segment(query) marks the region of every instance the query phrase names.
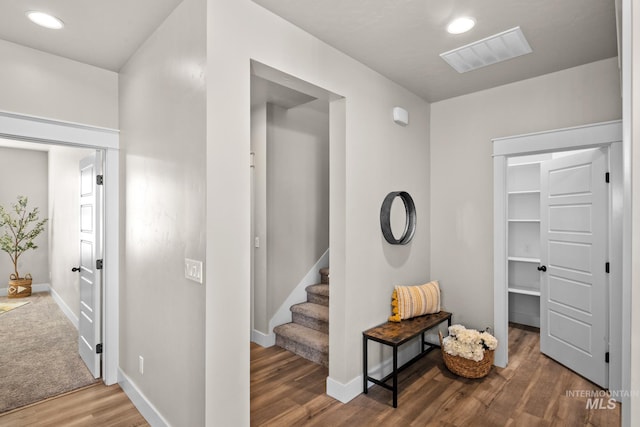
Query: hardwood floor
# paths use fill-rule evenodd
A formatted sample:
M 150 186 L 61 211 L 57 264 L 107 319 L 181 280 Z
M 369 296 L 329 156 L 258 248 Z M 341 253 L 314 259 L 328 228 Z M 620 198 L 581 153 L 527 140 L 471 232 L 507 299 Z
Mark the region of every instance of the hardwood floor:
M 400 374 L 399 406 L 395 410 L 391 405 L 391 392 L 374 385 L 367 395 L 360 395 L 348 403 L 343 404 L 325 394 L 326 369 L 277 347 L 264 348 L 251 344 L 251 426 L 258 426 L 417 426 L 581 426 L 594 426 L 611 427 L 620 425 L 620 405 L 607 409 L 608 400 L 606 396 L 594 410 L 587 407 L 589 391 L 597 392 L 601 389 L 539 352 L 539 334 L 536 329 L 512 325 L 510 329 L 510 364 L 504 369 L 494 367 L 486 378 L 477 380 L 464 379 L 451 374 L 443 364 L 441 355 L 435 351 Z
M 150 426 L 145 420 L 118 385 L 108 386 L 97 384 L 31 405 L 5 413 L 0 415 L 0 426 L 5 427 L 38 427 L 42 426 L 53 427 L 70 427 L 74 426 L 81 427 L 95 426 L 106 427 L 127 427 Z
M 620 406 L 607 410 L 608 399 L 604 398 L 599 407 L 589 409 L 585 393 L 600 391 L 598 387 L 539 353 L 539 333 L 531 328 L 512 326 L 510 330 L 510 363 L 507 369 L 494 368 L 486 378 L 477 380 L 459 378 L 450 373 L 443 364 L 441 355 L 435 351 L 400 374 L 399 408 L 391 408 L 391 392 L 375 385 L 367 395 L 360 395 L 345 405 L 324 394 L 327 369 L 277 347 L 264 348 L 251 344 L 251 426 L 368 426 L 515 426 L 591 426 L 612 427 L 620 425 Z M 66 426 L 134 427 L 149 426 L 118 385 L 108 387 L 99 384 L 0 415 L 0 427 L 45 426 Z

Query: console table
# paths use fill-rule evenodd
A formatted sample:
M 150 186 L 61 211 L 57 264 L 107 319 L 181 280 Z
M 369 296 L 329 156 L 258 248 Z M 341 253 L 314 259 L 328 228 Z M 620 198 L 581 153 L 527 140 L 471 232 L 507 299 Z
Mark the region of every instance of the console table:
M 363 332 L 363 383 L 364 393 L 368 394 L 368 380 L 393 392 L 393 407 L 397 409 L 398 379 L 398 373 L 434 349 L 441 346 L 425 342 L 425 332 L 437 326 L 446 320 L 451 327 L 451 313 L 441 311 L 439 312 L 397 322 L 387 322 L 367 330 Z M 368 375 L 368 340 L 371 340 L 393 348 L 393 372 L 381 379 L 376 379 Z M 421 352 L 402 366 L 398 368 L 398 348 L 419 335 L 421 335 Z M 392 385 L 387 384 L 388 379 L 392 379 Z

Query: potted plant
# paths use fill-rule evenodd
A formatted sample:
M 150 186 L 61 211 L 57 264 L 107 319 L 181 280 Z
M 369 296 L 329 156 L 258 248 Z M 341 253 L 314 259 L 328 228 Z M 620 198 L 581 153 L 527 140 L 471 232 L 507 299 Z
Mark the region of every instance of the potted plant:
M 10 210 L 0 205 L 0 227 L 4 232 L 0 237 L 0 249 L 9 254 L 14 267 L 14 273 L 11 272 L 8 289 L 8 298 L 17 298 L 30 296 L 32 279 L 30 273 L 21 278 L 18 268 L 18 261 L 21 255 L 27 250 L 34 249 L 38 247 L 34 242 L 37 236 L 44 231 L 44 225 L 48 219 L 39 220 L 39 209 L 36 207 L 29 212 L 27 208 L 28 200 L 26 196 L 17 196 L 17 203 L 13 203 Z

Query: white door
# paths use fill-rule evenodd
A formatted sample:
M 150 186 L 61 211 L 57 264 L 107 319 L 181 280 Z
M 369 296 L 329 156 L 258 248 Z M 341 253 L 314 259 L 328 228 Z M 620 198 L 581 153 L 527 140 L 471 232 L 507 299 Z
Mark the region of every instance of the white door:
M 607 166 L 606 149 L 600 148 L 544 162 L 541 168 L 541 258 L 541 286 L 540 307 L 541 311 L 540 346 L 542 352 L 602 387 L 608 387 L 608 366 L 605 359 L 608 348 L 608 279 L 606 271 L 608 252 L 608 189 L 605 177 Z
M 101 377 L 101 299 L 102 291 L 101 287 L 102 279 L 102 252 L 102 185 L 97 185 L 98 176 L 102 176 L 102 152 L 96 150 L 96 154 L 80 160 L 80 202 L 79 206 L 80 216 L 80 264 L 79 268 L 80 280 L 79 352 L 83 360 L 95 378 Z

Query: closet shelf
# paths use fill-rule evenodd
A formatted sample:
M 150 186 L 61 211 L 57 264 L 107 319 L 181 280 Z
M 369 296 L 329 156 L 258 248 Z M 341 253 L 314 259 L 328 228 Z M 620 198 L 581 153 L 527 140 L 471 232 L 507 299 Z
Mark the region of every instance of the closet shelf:
M 509 287 L 508 290 L 510 293 L 526 295 L 535 296 L 540 296 L 540 291 L 535 290 L 525 289 L 514 287 Z
M 517 223 L 529 223 L 527 222 L 535 223 L 539 223 L 540 221 L 540 219 L 535 219 L 531 218 L 533 219 L 508 219 L 508 222 Z
M 539 194 L 540 192 L 540 190 L 519 190 L 515 191 L 508 191 L 507 194 L 512 195 L 531 194 Z
M 509 256 L 508 261 L 522 262 L 531 263 L 540 263 L 540 259 L 538 258 L 525 257 Z
M 519 163 L 512 163 L 508 164 L 509 169 L 510 168 L 514 168 L 532 166 L 537 166 L 541 165 L 542 161 L 540 160 L 534 160 L 536 161 L 531 161 Z

